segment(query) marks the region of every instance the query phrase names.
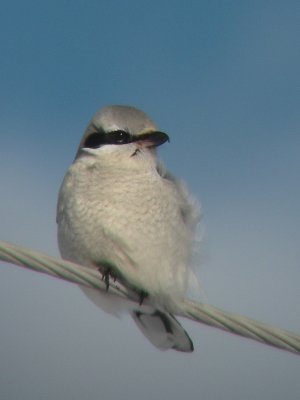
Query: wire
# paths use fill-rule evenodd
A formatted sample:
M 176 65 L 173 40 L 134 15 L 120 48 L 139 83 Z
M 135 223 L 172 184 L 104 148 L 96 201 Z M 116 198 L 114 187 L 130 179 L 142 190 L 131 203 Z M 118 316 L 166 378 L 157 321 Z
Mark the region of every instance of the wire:
M 294 353 L 300 355 L 300 336 L 291 332 L 246 318 L 238 315 L 223 311 L 207 304 L 198 304 L 188 300 L 184 300 L 177 310 L 177 315 L 188 318 L 194 321 L 204 324 L 244 337 L 257 341 L 261 343 Z M 0 240 L 0 260 L 54 276 L 77 284 L 82 285 L 103 291 L 106 291 L 106 284 L 99 277 L 99 272 L 61 259 L 57 259 L 32 250 L 23 248 Z M 135 303 L 139 303 L 139 298 L 137 294 L 129 290 L 118 282 L 110 282 L 109 289 L 110 293 Z M 145 301 L 147 307 L 147 298 Z

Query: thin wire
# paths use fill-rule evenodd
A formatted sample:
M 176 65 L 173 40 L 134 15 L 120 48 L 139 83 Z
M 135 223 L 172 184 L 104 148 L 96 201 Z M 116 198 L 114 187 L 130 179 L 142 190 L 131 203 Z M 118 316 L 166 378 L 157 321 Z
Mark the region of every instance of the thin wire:
M 273 347 L 291 352 L 300 355 L 300 336 L 291 332 L 246 318 L 238 315 L 223 311 L 207 304 L 198 304 L 188 300 L 184 300 L 178 310 L 178 315 L 240 336 L 248 338 Z M 6 242 L 0 241 L 0 260 L 40 272 L 48 274 L 61 279 L 103 291 L 106 291 L 106 285 L 99 277 L 99 273 L 93 270 L 61 259 L 57 259 L 32 250 L 23 248 Z M 140 302 L 137 294 L 127 289 L 119 283 L 111 282 L 109 288 L 110 293 L 136 303 Z

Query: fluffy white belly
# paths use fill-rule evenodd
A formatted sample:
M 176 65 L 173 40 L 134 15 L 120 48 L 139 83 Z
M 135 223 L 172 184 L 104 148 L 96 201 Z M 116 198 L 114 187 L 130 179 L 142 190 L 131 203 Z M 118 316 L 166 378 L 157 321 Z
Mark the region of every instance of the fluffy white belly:
M 138 174 L 130 176 L 114 175 L 92 170 L 85 173 L 76 174 L 76 167 L 72 166 L 63 183 L 60 194 L 58 208 L 58 237 L 60 250 L 63 257 L 86 266 L 96 268 L 103 263 L 109 264 L 130 284 L 157 297 L 163 302 L 175 300 L 183 296 L 186 289 L 189 272 L 188 266 L 192 241 L 191 232 L 185 224 L 181 201 L 173 182 L 164 179 L 156 173 Z

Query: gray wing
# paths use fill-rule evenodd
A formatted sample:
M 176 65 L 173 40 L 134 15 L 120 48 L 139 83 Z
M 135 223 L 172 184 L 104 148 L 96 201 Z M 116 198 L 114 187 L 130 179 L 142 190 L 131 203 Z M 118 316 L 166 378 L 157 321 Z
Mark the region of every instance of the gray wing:
M 172 184 L 173 184 L 178 194 L 180 201 L 180 207 L 182 216 L 185 223 L 190 230 L 194 232 L 201 218 L 201 210 L 200 205 L 197 200 L 197 199 L 192 196 L 189 192 L 184 182 L 180 180 L 175 177 L 168 171 L 167 171 L 162 162 L 159 161 L 157 168 L 157 170 L 161 177 L 167 180 Z

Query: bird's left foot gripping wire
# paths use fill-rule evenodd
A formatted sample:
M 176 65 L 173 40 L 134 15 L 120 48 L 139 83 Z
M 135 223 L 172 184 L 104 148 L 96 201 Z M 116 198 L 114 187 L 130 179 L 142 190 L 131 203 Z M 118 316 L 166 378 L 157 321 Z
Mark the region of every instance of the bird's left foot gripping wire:
M 108 291 L 110 282 L 110 278 L 115 282 L 117 278 L 116 274 L 113 271 L 113 270 L 111 266 L 106 264 L 100 264 L 102 265 L 98 267 L 98 269 L 102 276 L 102 280 L 103 280 L 106 286 L 106 291 Z
M 107 263 L 98 263 L 98 271 L 99 271 L 106 286 L 106 291 L 109 291 L 110 281 L 111 278 L 115 283 L 117 279 L 119 279 L 121 283 L 125 284 L 125 286 L 127 286 L 125 282 L 122 280 L 121 276 L 119 276 L 114 272 L 115 268 L 111 265 Z M 135 287 L 131 287 L 132 290 L 137 293 L 139 301 L 139 305 L 141 306 L 142 305 L 144 301 L 149 295 L 146 291 L 139 289 Z
M 143 303 L 144 299 L 148 297 L 148 293 L 142 290 L 140 290 L 139 292 L 138 290 L 139 296 L 139 305 L 141 306 Z

